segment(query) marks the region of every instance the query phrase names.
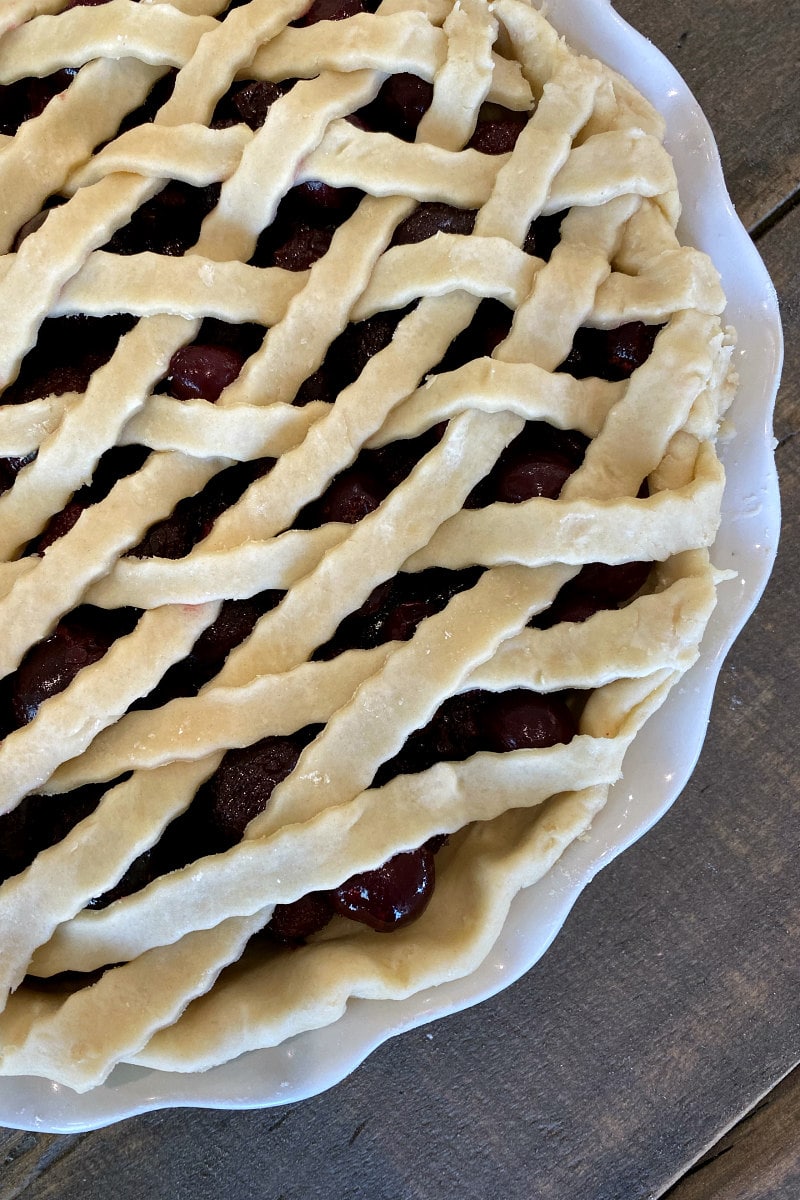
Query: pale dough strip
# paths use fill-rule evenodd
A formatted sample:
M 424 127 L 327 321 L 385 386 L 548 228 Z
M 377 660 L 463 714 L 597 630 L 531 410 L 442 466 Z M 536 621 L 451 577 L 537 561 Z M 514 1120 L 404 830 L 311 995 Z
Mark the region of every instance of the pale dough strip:
M 342 618 L 362 604 L 376 585 L 396 574 L 408 557 L 429 540 L 446 513 L 458 511 L 474 485 L 492 465 L 516 428 L 516 419 L 503 414 L 463 414 L 450 422 L 440 442 L 416 465 L 407 479 L 375 510 L 353 526 L 350 535 L 323 555 L 315 569 L 295 584 L 277 607 L 260 619 L 249 639 L 232 650 L 217 679 L 221 685 L 241 684 L 259 673 L 290 669 L 302 662 L 317 648 L 332 637 Z M 437 487 L 437 506 L 434 512 L 423 499 L 431 486 Z M 394 531 L 393 539 L 385 538 L 386 527 Z
M 177 401 L 169 397 L 158 395 L 149 398 L 144 407 L 125 427 L 118 440 L 121 445 L 145 445 L 157 450 L 170 450 L 201 458 L 223 457 L 231 461 L 248 461 L 266 457 L 276 458 L 292 449 L 303 440 L 311 424 L 327 411 L 325 402 L 314 402 L 302 408 L 294 408 L 280 403 L 263 407 L 243 404 L 218 407 L 204 400 Z
M 218 604 L 194 607 L 172 608 L 159 617 L 154 613 L 144 614 L 132 633 L 117 639 L 100 660 L 81 669 L 66 689 L 42 703 L 32 721 L 11 733 L 0 744 L 0 812 L 7 812 L 25 795 L 42 785 L 62 761 L 80 754 L 100 731 L 117 721 L 136 700 L 153 689 L 170 666 L 187 655 L 194 641 L 218 613 Z
M 75 916 L 90 900 L 113 888 L 134 860 L 156 843 L 166 825 L 189 806 L 199 785 L 213 771 L 217 760 L 210 758 L 187 769 L 181 764 L 169 764 L 160 771 L 137 774 L 105 792 L 96 810 L 76 826 L 61 842 L 42 852 L 26 870 L 6 881 L 0 888 L 0 923 L 5 932 L 3 954 L 0 960 L 0 1011 L 8 993 L 19 985 L 35 950 L 46 943 L 59 925 Z M 119 837 L 123 826 L 127 836 Z
M 515 505 L 494 504 L 485 509 L 460 511 L 440 528 L 425 547 L 406 563 L 408 570 L 422 570 L 435 565 L 457 570 L 475 563 L 497 565 L 512 561 L 535 567 L 553 562 L 553 545 L 563 546 L 558 560 L 576 565 L 599 561 L 613 564 L 634 561 L 659 561 L 693 546 L 710 546 L 719 525 L 719 506 L 724 486 L 724 472 L 712 448 L 705 444 L 699 455 L 696 477 L 689 484 L 642 499 L 596 500 L 553 500 L 538 498 Z
M 495 566 L 510 563 L 543 567 L 553 561 L 552 538 L 566 546 L 559 559 L 577 566 L 592 562 L 660 561 L 693 545 L 709 546 L 717 529 L 724 474 L 713 452 L 706 449 L 700 455 L 696 476 L 686 485 L 642 499 L 623 499 L 602 501 L 534 499 L 517 504 L 494 504 L 479 510 L 458 510 L 437 529 L 419 551 L 411 550 L 398 565 L 413 572 L 436 566 L 457 570 L 474 565 Z M 223 598 L 248 598 L 266 589 L 289 590 L 322 565 L 324 556 L 339 548 L 342 557 L 354 553 L 359 561 L 369 556 L 352 546 L 352 526 L 330 523 L 313 530 L 291 530 L 265 541 L 251 541 L 230 550 L 194 551 L 181 560 L 123 558 L 86 593 L 86 601 L 109 609 L 123 605 L 152 609 L 168 604 L 199 604 Z M 378 560 L 373 558 L 369 577 L 337 605 L 323 631 L 308 635 L 325 640 L 330 622 L 337 621 L 359 603 L 360 594 L 380 582 Z M 414 511 L 415 495 L 403 493 L 407 511 Z M 318 576 L 302 585 L 302 591 L 319 588 Z M 387 515 L 383 508 L 375 523 Z M 303 602 L 300 594 L 291 607 Z M 364 530 L 358 542 L 368 539 Z
M 520 889 L 540 880 L 574 839 L 584 833 L 605 799 L 605 788 L 594 788 L 582 793 L 562 793 L 532 813 L 512 810 L 491 823 L 470 827 L 449 858 L 450 847 L 437 856 L 437 888 L 429 907 L 413 928 L 387 938 L 360 929 L 348 937 L 311 946 L 295 954 L 270 958 L 259 945 L 221 976 L 214 990 L 190 1005 L 173 1028 L 158 1034 L 130 1061 L 157 1069 L 183 1071 L 202 1070 L 256 1048 L 275 1045 L 298 1033 L 334 1023 L 350 1006 L 358 1012 L 362 997 L 397 1000 L 432 985 L 467 975 L 482 962 L 499 936 L 512 899 Z
M 155 713 L 130 713 L 98 736 L 80 758 L 63 762 L 42 790 L 59 793 L 96 781 L 113 778 L 126 770 L 158 767 L 169 762 L 201 757 L 220 749 L 246 746 L 265 736 L 290 734 L 306 725 L 324 722 L 351 698 L 357 687 L 376 671 L 396 647 L 392 644 L 365 651 L 347 651 L 330 661 L 308 663 L 281 674 L 260 676 L 238 689 L 210 685 L 199 697 L 174 699 Z M 686 667 L 696 654 L 697 643 L 716 599 L 713 578 L 707 568 L 695 577 L 679 578 L 659 594 L 643 595 L 622 610 L 600 611 L 583 623 L 561 623 L 547 630 L 525 629 L 501 643 L 493 657 L 472 670 L 457 691 L 479 688 L 496 691 L 519 687 L 548 692 L 570 688 L 591 689 L 609 682 L 617 671 L 628 677 L 640 677 L 665 667 Z
M 419 774 L 395 779 L 382 788 L 358 794 L 342 809 L 325 809 L 299 827 L 280 829 L 270 836 L 240 843 L 224 853 L 205 858 L 153 881 L 149 886 L 103 909 L 83 912 L 56 929 L 49 943 L 37 951 L 30 970 L 44 977 L 66 970 L 90 971 L 112 962 L 128 962 L 158 945 L 172 944 L 194 929 L 212 928 L 232 915 L 246 916 L 277 904 L 291 902 L 313 890 L 327 890 L 343 882 L 343 875 L 376 868 L 397 852 L 418 846 L 435 833 L 452 833 L 474 820 L 489 821 L 511 808 L 534 808 L 567 787 L 607 786 L 618 778 L 628 738 L 595 739 L 583 736 L 564 746 L 494 755 L 479 753 L 462 762 L 441 763 Z
M 0 678 L 16 669 L 29 645 L 48 635 L 61 615 L 77 604 L 88 586 L 106 573 L 119 554 L 137 543 L 151 522 L 170 513 L 179 499 L 187 494 L 187 483 L 191 491 L 201 469 L 195 461 L 176 455 L 166 471 L 163 458 L 151 457 L 140 471 L 119 481 L 104 502 L 86 509 L 69 532 L 51 544 L 42 557 L 33 559 L 35 566 L 16 578 L 13 586 L 0 602 L 0 611 L 6 632 L 0 650 Z M 204 464 L 206 478 L 210 478 L 220 463 Z
M 336 187 L 358 186 L 375 196 L 402 195 L 424 202 L 447 202 L 462 208 L 477 208 L 489 200 L 498 164 L 508 163 L 509 155 L 488 156 L 471 149 L 451 151 L 429 145 L 407 144 L 389 134 L 363 131 L 345 121 L 332 122 L 319 147 L 305 161 L 299 180 L 320 179 Z M 551 184 L 540 212 L 549 215 L 574 206 L 595 206 L 621 195 L 660 196 L 674 181 L 674 171 L 661 143 L 647 135 L 634 136 L 624 131 L 595 135 L 599 139 L 613 139 L 614 145 L 594 145 L 594 139 L 571 150 Z M 610 152 L 619 157 L 608 162 L 606 155 Z
M 126 0 L 112 0 L 100 7 L 78 8 L 52 16 L 45 15 L 32 19 L 4 37 L 0 84 L 6 84 L 29 75 L 31 61 L 44 76 L 66 67 L 79 67 L 93 60 L 102 59 L 108 61 L 128 57 L 155 66 L 183 66 L 192 57 L 203 34 L 215 28 L 217 24 L 211 17 L 188 16 L 164 4 L 133 5 Z
M 112 136 L 124 116 L 144 100 L 152 85 L 162 72 L 131 59 L 113 63 L 94 62 L 82 69 L 56 103 L 48 104 L 40 115 L 23 123 L 15 137 L 0 149 L 0 190 L 3 196 L 3 206 L 0 210 L 0 250 L 9 250 L 15 235 L 26 221 L 38 214 L 48 197 L 58 192 L 71 172 L 89 158 L 95 145 Z
M 182 974 L 185 970 L 184 953 L 188 942 L 196 952 L 196 970 L 200 971 L 204 964 L 203 955 L 205 948 L 202 936 L 194 932 L 172 946 L 148 950 L 128 965 L 106 973 L 100 984 L 72 996 L 50 1022 L 44 1020 L 39 1023 L 40 1037 L 49 1024 L 58 1029 L 60 1042 L 71 1041 L 70 1030 L 95 1024 L 98 1002 L 102 1003 L 106 997 L 101 984 L 106 984 L 108 990 L 114 989 L 114 976 L 120 972 L 119 984 L 123 985 L 132 979 L 145 989 L 156 971 L 158 980 L 157 991 L 162 997 L 162 1006 L 166 1006 L 174 992 L 170 982 L 170 967 L 174 967 L 173 977 L 178 977 L 180 994 L 186 996 L 188 988 Z M 612 745 L 619 750 L 621 743 L 627 744 L 641 723 L 662 701 L 676 676 L 667 672 L 654 680 L 639 680 L 635 686 L 627 686 L 625 716 L 616 729 Z M 85 1085 L 90 1074 L 91 1083 L 102 1079 L 115 1060 L 121 1056 L 120 1045 L 140 1034 L 140 1020 L 137 1016 L 127 1027 L 122 1025 L 102 1055 L 102 1066 L 98 1062 L 93 1073 L 91 1069 L 75 1070 L 72 1080 L 80 1079 L 79 1087 Z M 442 790 L 461 766 L 462 772 L 472 766 L 480 769 L 483 760 L 495 760 L 489 766 L 488 794 L 490 804 L 495 792 L 494 772 L 490 769 L 497 765 L 497 756 L 478 755 L 467 763 L 453 766 L 433 768 L 438 774 L 437 804 Z M 219 964 L 217 946 L 211 936 L 211 947 L 206 952 L 205 965 L 208 971 L 217 972 Z M 533 754 L 545 758 L 552 757 L 552 751 L 520 751 L 513 755 L 499 756 L 501 762 L 518 761 Z M 416 780 L 417 786 L 429 784 L 429 780 L 420 780 L 420 776 L 403 776 L 397 781 L 400 789 L 408 793 L 409 782 Z M 402 806 L 403 814 L 399 823 L 403 830 L 403 845 L 408 845 L 404 831 L 407 826 L 409 804 L 407 795 Z M 220 926 L 216 926 L 217 930 L 228 930 L 237 924 L 246 925 L 246 919 L 234 918 Z M 163 905 L 156 907 L 149 924 L 150 934 L 155 934 L 154 925 L 163 912 Z M 381 805 L 380 818 L 388 824 L 393 818 L 391 806 Z M 270 910 L 266 908 L 252 918 L 254 924 L 263 923 Z M 428 955 L 422 954 L 421 959 L 416 959 L 415 974 L 424 966 Z M 151 886 L 156 891 L 169 886 L 168 880 L 162 880 Z M 529 803 L 528 779 L 524 784 L 523 798 Z M 204 889 L 198 896 L 198 903 L 209 893 Z M 248 850 L 247 845 L 233 848 L 241 852 Z M 425 792 L 426 799 L 432 791 L 429 785 Z M 173 936 L 171 924 L 168 936 Z M 259 880 L 263 885 L 263 871 Z M 420 947 L 420 943 L 415 939 L 415 946 Z
M 43 1016 L 20 1047 L 20 1028 L 11 1009 L 10 1031 L 15 1033 L 14 1045 L 0 1062 L 0 1070 L 31 1070 L 26 1064 L 39 1062 L 41 1040 L 46 1038 L 47 1053 L 56 1046 L 67 1047 L 67 1053 L 74 1062 L 77 1037 L 85 1045 L 85 1029 L 94 1028 L 102 1014 L 108 993 L 131 982 L 150 993 L 149 982 L 156 983 L 162 1013 L 173 993 L 169 979 L 180 978 L 180 995 L 192 997 L 192 981 L 204 969 L 215 978 L 225 952 L 226 941 L 230 961 L 242 952 L 242 931 L 256 927 L 267 918 L 263 910 L 247 923 L 247 919 L 234 918 L 217 927 L 214 934 L 192 933 L 173 946 L 150 950 L 131 963 L 106 973 L 99 984 L 74 995 L 48 1019 Z M 140 1040 L 144 1023 L 166 1025 L 147 1012 L 143 1016 L 137 1012 L 127 1023 L 118 1025 L 102 1047 L 92 1048 L 92 1062 L 86 1062 L 84 1052 L 79 1068 L 60 1059 L 56 1066 L 64 1069 L 72 1086 L 87 1087 L 103 1080 L 115 1062 L 129 1054 L 130 1042 Z M 667 674 L 657 681 L 639 681 L 637 685 L 626 689 L 627 714 L 615 733 L 618 740 L 623 736 L 628 740 L 644 719 L 661 703 L 676 676 Z M 413 975 L 417 988 L 432 957 L 437 961 L 437 977 L 441 979 L 440 951 L 431 956 L 416 936 Z M 185 953 L 189 947 L 194 955 L 188 986 L 185 977 L 186 968 Z M 359 986 L 353 972 L 346 974 L 349 995 Z M 390 989 L 399 985 L 395 974 L 388 984 Z M 573 838 L 577 832 L 574 821 L 567 837 Z M 387 943 L 390 948 L 398 944 L 393 939 Z M 201 993 L 209 990 L 207 986 L 197 988 Z M 402 777 L 403 784 L 415 777 Z M 29 1045 L 33 1054 L 25 1053 Z M 585 829 L 584 821 L 576 824 Z M 404 971 L 398 978 L 407 978 Z
M 388 73 L 407 72 L 430 81 L 441 68 L 452 40 L 452 30 L 449 39 L 418 12 L 389 13 L 384 4 L 380 10 L 388 15 L 363 18 L 359 15 L 334 27 L 311 26 L 301 31 L 288 28 L 271 43 L 260 50 L 246 72 L 246 78 L 278 80 L 317 74 L 321 69 L 350 71 L 368 68 Z M 517 63 L 492 53 L 492 77 L 487 99 L 512 110 L 525 111 L 531 107 L 532 95 Z
M 84 1091 L 104 1081 L 117 1061 L 141 1049 L 157 1029 L 174 1024 L 189 1001 L 212 987 L 221 969 L 240 954 L 252 933 L 264 923 L 263 915 L 247 918 L 236 918 L 214 929 L 190 934 L 177 946 L 154 949 L 135 961 L 105 973 L 96 984 L 69 997 L 50 1019 L 36 1020 L 22 1041 L 3 1037 L 0 1052 L 0 1073 L 54 1075 L 75 1089 Z M 171 973 L 182 982 L 179 989 L 168 986 Z M 5 1023 L 0 1015 L 0 1030 Z
M 425 382 L 388 416 L 382 427 L 365 442 L 367 448 L 380 447 L 393 441 L 416 436 L 438 423 L 466 409 L 513 412 L 527 420 L 544 420 L 561 429 L 576 429 L 591 437 L 597 436 L 612 405 L 624 395 L 627 383 L 612 383 L 594 378 L 578 380 L 567 374 L 554 374 L 533 363 L 504 362 L 496 358 L 478 358 L 451 372 L 428 376 Z

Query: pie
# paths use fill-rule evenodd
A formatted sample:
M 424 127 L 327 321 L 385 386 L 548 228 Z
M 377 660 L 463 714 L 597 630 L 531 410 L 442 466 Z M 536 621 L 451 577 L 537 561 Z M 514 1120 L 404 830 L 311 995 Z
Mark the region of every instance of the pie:
M 7 0 L 0 15 L 0 497 L 2 665 L 0 704 L 0 1074 L 45 1076 L 82 1092 L 103 1082 L 118 1062 L 193 1073 L 337 1020 L 351 997 L 396 999 L 475 970 L 497 938 L 513 895 L 542 876 L 600 810 L 637 732 L 696 658 L 720 577 L 710 562 L 724 481 L 715 443 L 735 386 L 721 284 L 707 256 L 678 242 L 679 196 L 660 117 L 623 77 L 570 49 L 528 0 L 109 0 Z

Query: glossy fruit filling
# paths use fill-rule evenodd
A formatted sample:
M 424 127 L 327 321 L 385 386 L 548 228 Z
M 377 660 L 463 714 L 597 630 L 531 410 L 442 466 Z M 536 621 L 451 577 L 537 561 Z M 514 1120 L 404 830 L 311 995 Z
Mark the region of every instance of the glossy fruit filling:
M 173 821 L 158 844 L 138 858 L 113 890 L 92 902 L 102 907 L 200 856 L 221 852 L 236 844 L 320 729 L 309 727 L 287 737 L 268 737 L 245 749 L 231 750 L 182 816 Z M 576 733 L 579 698 L 517 690 L 505 693 L 471 691 L 450 698 L 377 773 L 372 786 L 479 753 L 506 753 L 568 743 Z M 331 892 L 314 892 L 276 908 L 265 933 L 274 941 L 293 946 L 323 929 L 334 916 L 347 917 L 382 933 L 403 926 L 424 911 L 435 886 L 435 855 L 446 838 L 439 837 L 346 880 Z M 34 719 L 40 705 L 69 685 L 82 668 L 99 661 L 116 639 L 132 631 L 141 614 L 133 609 L 106 611 L 85 606 L 66 614 L 49 636 L 30 650 L 17 671 L 0 685 L 0 721 L 6 733 Z M 483 569 L 477 565 L 457 572 L 436 568 L 387 580 L 315 651 L 315 660 L 411 638 L 421 621 L 442 610 L 456 594 L 474 586 Z M 136 319 L 125 315 L 104 318 L 70 317 L 46 320 L 16 380 L 3 394 L 6 405 L 83 391 Z M 530 421 L 468 497 L 467 508 L 558 497 L 565 482 L 581 463 L 589 440 L 580 433 Z M 251 261 L 253 266 L 306 272 L 326 253 L 336 230 L 356 211 L 363 193 L 309 180 L 289 190 L 270 226 L 260 236 Z M 330 522 L 356 523 L 379 507 L 443 435 L 441 425 L 416 438 L 360 453 L 296 518 L 295 528 L 308 530 Z M 262 343 L 266 329 L 208 319 L 193 342 L 176 351 L 157 390 L 177 400 L 216 402 Z M 104 250 L 121 256 L 149 252 L 178 257 L 190 251 L 219 196 L 219 185 L 198 188 L 170 181 L 109 238 Z M 225 601 L 216 620 L 137 708 L 157 708 L 177 696 L 191 696 L 214 678 L 231 650 L 249 636 L 259 618 L 282 601 L 283 592 L 265 591 L 248 599 Z M 216 519 L 274 464 L 264 458 L 222 469 L 198 494 L 180 502 L 169 517 L 151 526 L 130 556 L 182 559 L 209 533 Z M 31 795 L 0 821 L 0 877 L 16 874 L 93 810 L 108 784 L 86 787 L 56 799 Z M 296 405 L 333 400 L 391 340 L 406 308 L 346 326 L 293 400 Z M 624 604 L 644 586 L 651 564 L 635 563 L 617 567 L 593 563 L 583 569 L 533 623 L 545 628 L 557 621 L 582 621 L 598 610 Z M 580 329 L 561 369 L 581 378 L 625 379 L 649 356 L 659 327 L 636 322 L 611 331 Z M 386 79 L 374 99 L 349 119 L 361 127 L 411 141 L 432 99 L 432 85 L 414 75 L 398 74 Z M 72 528 L 85 509 L 103 500 L 117 481 L 143 465 L 149 451 L 136 446 L 108 451 L 92 476 L 25 551 L 42 555 Z M 217 104 L 211 123 L 217 130 L 244 123 L 255 132 L 296 81 L 238 80 Z M 510 330 L 512 313 L 496 300 L 484 300 L 468 328 L 452 342 L 436 372 L 448 371 L 494 350 Z M 0 133 L 12 135 L 72 82 L 72 70 L 0 87 Z M 416 244 L 440 233 L 470 235 L 476 212 L 437 202 L 420 204 L 394 231 L 392 246 Z M 485 155 L 511 151 L 528 116 L 486 102 L 468 146 Z M 300 27 L 376 10 L 368 0 L 316 0 L 295 24 Z M 547 261 L 558 241 L 563 212 L 533 221 L 524 242 L 524 251 Z M 173 89 L 174 69 L 156 84 L 147 100 L 123 121 L 123 128 L 152 120 Z M 0 492 L 10 489 L 32 456 L 0 459 Z M 56 196 L 18 232 L 13 249 L 36 232 L 63 197 Z M 70 0 L 70 8 L 105 0 Z

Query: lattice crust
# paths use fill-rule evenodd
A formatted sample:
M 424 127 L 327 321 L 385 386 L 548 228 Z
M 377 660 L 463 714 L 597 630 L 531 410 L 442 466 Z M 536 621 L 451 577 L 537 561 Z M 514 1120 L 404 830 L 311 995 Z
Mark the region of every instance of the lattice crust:
M 67 89 L 0 141 L 0 382 L 12 401 L 0 406 L 0 457 L 26 460 L 0 499 L 0 663 L 6 682 L 76 606 L 141 611 L 133 626 L 0 743 L 0 811 L 11 815 L 34 793 L 56 809 L 74 789 L 98 785 L 98 807 L 0 887 L 0 1073 L 47 1075 L 82 1091 L 102 1082 L 118 1061 L 192 1072 L 338 1019 L 350 996 L 395 998 L 474 970 L 495 941 L 513 895 L 540 877 L 601 808 L 635 734 L 695 658 L 719 582 L 708 555 L 718 524 L 723 475 L 713 444 L 732 391 L 732 334 L 719 323 L 725 300 L 710 261 L 677 241 L 678 196 L 658 114 L 616 73 L 571 51 L 527 0 L 391 0 L 340 20 L 297 25 L 310 0 L 251 0 L 226 12 L 225 0 L 121 0 L 69 8 L 63 0 L 11 0 L 0 15 L 0 86 L 72 70 Z M 156 878 L 105 908 L 92 907 L 188 808 L 230 750 L 310 728 L 313 736 L 238 843 Z M 451 696 L 516 690 L 571 695 L 579 730 L 570 742 L 441 762 L 385 779 L 379 771 Z M 278 905 L 339 884 L 443 833 L 433 900 L 416 922 L 387 935 L 339 917 L 296 950 L 256 937 Z M 327 655 L 318 652 L 385 580 L 430 569 L 483 569 L 409 638 Z M 12 389 L 48 318 L 122 316 L 130 326 L 84 390 L 17 397 Z M 467 500 L 529 421 L 576 432 L 589 446 L 557 497 L 473 506 Z M 258 266 L 255 252 L 287 192 L 308 180 L 365 193 L 311 267 Z M 253 353 L 216 401 L 175 398 L 159 384 L 208 318 L 261 329 Z M 168 181 L 220 191 L 187 254 L 116 253 L 107 244 Z M 415 466 L 361 521 L 297 522 L 357 456 L 429 435 Z M 138 706 L 219 617 L 222 602 L 284 592 L 196 694 Z M 275 459 L 180 558 L 128 556 L 149 530 L 229 466 Z M 401 313 L 394 336 L 335 397 L 292 403 L 350 323 Z M 545 617 L 557 594 L 587 564 L 654 563 L 641 592 L 582 621 Z M 580 329 L 615 330 L 634 322 L 660 327 L 648 358 L 617 382 L 563 368 Z M 349 119 L 401 72 L 433 85 L 413 142 Z M 151 451 L 40 554 L 30 550 L 114 446 Z M 435 369 L 486 299 L 506 306 L 511 327 L 493 349 L 443 371 Z M 394 231 L 422 203 L 476 210 L 474 230 L 392 245 Z M 213 122 L 216 107 L 237 80 L 281 84 L 262 125 Z M 497 154 L 469 146 L 486 101 L 527 117 L 513 149 Z M 565 213 L 547 260 L 524 249 L 531 223 Z M 171 70 L 175 87 L 146 124 L 119 127 Z

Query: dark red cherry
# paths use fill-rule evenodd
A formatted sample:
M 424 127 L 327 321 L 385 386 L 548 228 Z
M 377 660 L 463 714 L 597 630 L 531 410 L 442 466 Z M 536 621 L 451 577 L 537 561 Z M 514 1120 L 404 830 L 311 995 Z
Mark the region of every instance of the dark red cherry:
M 550 608 L 532 620 L 531 625 L 541 628 L 549 628 L 559 622 L 583 622 L 599 611 L 612 609 L 632 598 L 646 582 L 652 566 L 650 562 L 637 561 L 615 565 L 598 563 L 588 564 L 567 584 L 561 589 Z
M 308 269 L 328 252 L 333 236 L 333 229 L 323 228 L 308 224 L 298 223 L 292 227 L 283 241 L 272 253 L 271 261 L 260 265 L 271 265 L 292 271 L 303 271 Z
M 560 239 L 560 226 L 567 212 L 562 211 L 555 214 L 537 217 L 529 227 L 523 246 L 524 251 L 530 255 L 549 261 L 553 251 Z
M 308 26 L 321 21 L 335 21 L 342 20 L 366 11 L 366 7 L 363 0 L 314 0 L 307 12 L 294 23 L 300 26 Z
M 582 328 L 577 331 L 568 357 L 558 369 L 572 374 L 576 379 L 594 376 L 616 382 L 628 379 L 635 369 L 643 364 L 649 356 L 661 326 L 633 322 L 612 330 Z
M 192 655 L 202 662 L 221 663 L 227 656 L 231 649 L 245 640 L 252 632 L 259 618 L 277 604 L 283 593 L 271 590 L 250 599 L 226 600 L 223 604 L 217 618 L 200 636 L 192 648 Z
M 477 211 L 457 208 L 443 203 L 422 203 L 396 228 L 392 241 L 393 246 L 416 243 L 426 240 L 439 232 L 453 234 L 468 235 L 473 232 Z
M 303 744 L 296 736 L 286 737 L 275 736 L 266 738 L 248 747 L 228 751 L 210 782 L 209 793 L 209 821 L 218 839 L 220 849 L 238 843 L 250 821 L 265 809 L 273 790 L 296 766 Z
M 494 350 L 507 336 L 511 326 L 513 315 L 507 307 L 498 301 L 489 299 L 481 302 L 470 325 L 455 338 L 435 371 L 440 372 L 451 371 L 476 358 L 491 355 Z
M 104 248 L 111 253 L 129 255 L 149 251 L 170 256 L 181 256 L 196 243 L 204 217 L 217 205 L 221 186 L 216 184 L 203 188 L 195 188 L 179 181 L 172 181 L 134 213 L 128 224 L 117 230 Z
M 196 399 L 200 398 L 213 402 L 217 400 L 224 389 L 238 377 L 245 360 L 237 351 L 228 346 L 194 343 L 176 351 L 170 362 L 167 380 L 169 390 L 174 397 L 180 400 Z
M 499 752 L 544 747 L 570 742 L 577 732 L 576 722 L 568 706 L 558 697 L 546 696 L 520 689 L 490 696 L 485 703 L 482 715 L 482 723 L 488 750 Z
M 434 856 L 428 849 L 422 847 L 416 850 L 398 854 L 378 869 L 354 875 L 330 894 L 332 905 L 339 914 L 361 922 L 380 932 L 389 932 L 411 922 L 420 916 L 429 903 L 435 884 Z
M 513 149 L 521 131 L 527 122 L 528 114 L 506 109 L 488 102 L 482 108 L 477 125 L 468 146 L 485 154 L 496 155 L 508 153 Z
M 401 73 L 390 76 L 384 83 L 374 101 L 357 114 L 369 129 L 388 132 L 405 141 L 413 141 L 420 121 L 430 105 L 433 94 L 433 84 L 409 73 Z
M 433 753 L 434 760 L 449 761 L 461 761 L 476 752 L 482 741 L 482 714 L 485 703 L 485 694 L 477 690 L 472 690 L 445 700 L 423 733 Z
M 633 322 L 612 330 L 608 331 L 608 361 L 612 370 L 625 378 L 646 361 L 652 351 L 655 338 L 661 326 L 648 326 L 641 322 Z
M 596 597 L 586 594 L 565 592 L 565 595 L 559 595 L 549 609 L 531 621 L 530 626 L 540 628 L 549 628 L 560 622 L 573 623 L 582 623 L 602 609 L 615 606 L 601 603 Z
M 363 321 L 348 325 L 331 346 L 327 360 L 329 368 L 340 390 L 359 377 L 369 359 L 390 344 L 403 312 L 380 313 Z
M 24 81 L 18 81 L 17 83 L 6 85 L 0 85 L 0 134 L 10 136 L 16 133 L 26 115 L 25 108 Z
M 106 652 L 120 631 L 113 629 L 111 615 L 97 614 L 97 624 L 74 613 L 62 621 L 51 636 L 31 648 L 22 661 L 14 677 L 12 704 L 14 714 L 20 725 L 31 722 L 44 701 L 67 687 L 82 668 L 98 661 Z
M 571 584 L 575 591 L 599 597 L 612 603 L 621 603 L 631 598 L 646 582 L 652 566 L 651 562 L 637 561 L 613 565 L 598 563 L 591 563 L 583 567 Z
M 512 461 L 503 468 L 496 483 L 496 499 L 508 503 L 519 503 L 535 497 L 557 499 L 565 482 L 573 472 L 574 466 L 567 458 L 556 453 L 541 452 L 537 455 Z
M 86 507 L 82 502 L 73 498 L 62 511 L 54 516 L 36 542 L 35 552 L 40 555 L 44 553 L 47 548 L 64 535 L 75 525 L 79 517 Z
M 18 474 L 24 467 L 34 460 L 36 456 L 36 452 L 32 452 L 25 456 L 15 457 L 0 458 L 0 494 L 2 494 L 11 488 Z
M 358 189 L 336 187 L 319 180 L 309 180 L 292 189 L 288 196 L 318 221 L 326 222 L 330 220 L 340 221 L 344 217 L 352 214 L 362 194 Z
M 311 403 L 322 402 L 331 404 L 335 401 L 337 390 L 334 385 L 329 367 L 323 362 L 323 365 L 302 383 L 295 396 L 293 402 L 295 406 L 302 407 Z
M 306 938 L 318 932 L 328 924 L 334 915 L 334 910 L 327 892 L 312 892 L 291 903 L 276 905 L 271 918 L 266 927 L 266 931 L 279 942 L 291 945 L 300 943 Z
M 263 80 L 248 82 L 238 87 L 228 98 L 231 115 L 229 121 L 212 122 L 213 127 L 223 127 L 227 124 L 244 123 L 253 131 L 262 127 L 271 106 L 288 90 L 290 85 Z
M 337 521 L 352 524 L 356 523 L 378 507 L 382 498 L 382 491 L 377 480 L 367 471 L 357 468 L 352 468 L 334 479 L 320 501 L 320 518 L 322 522 Z
M 8 878 L 26 869 L 40 852 L 61 841 L 75 826 L 95 809 L 107 785 L 89 785 L 55 797 L 36 794 L 27 796 L 12 810 L 0 817 L 0 881 Z
M 385 639 L 391 641 L 405 641 L 410 639 L 413 635 L 421 621 L 439 611 L 439 607 L 431 599 L 415 598 L 409 598 L 402 601 L 391 610 L 386 618 L 383 628 Z

